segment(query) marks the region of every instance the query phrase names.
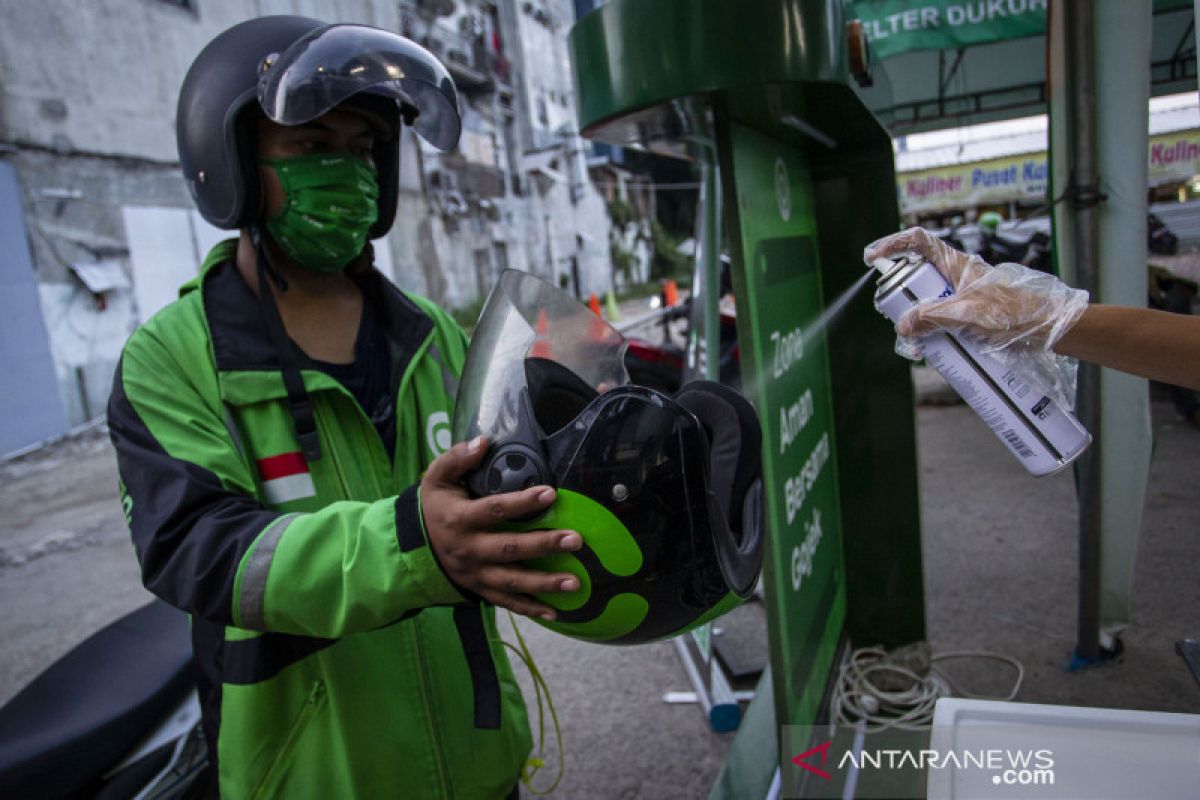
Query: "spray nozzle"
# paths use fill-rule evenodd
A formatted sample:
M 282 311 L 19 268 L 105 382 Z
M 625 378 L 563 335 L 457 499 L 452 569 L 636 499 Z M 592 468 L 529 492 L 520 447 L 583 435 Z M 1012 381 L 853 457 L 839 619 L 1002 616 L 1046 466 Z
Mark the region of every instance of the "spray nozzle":
M 910 254 L 901 254 L 896 256 L 886 257 L 880 257 L 873 260 L 871 267 L 880 273 L 880 277 L 876 282 L 881 284 L 894 274 L 909 264 L 915 257 Z

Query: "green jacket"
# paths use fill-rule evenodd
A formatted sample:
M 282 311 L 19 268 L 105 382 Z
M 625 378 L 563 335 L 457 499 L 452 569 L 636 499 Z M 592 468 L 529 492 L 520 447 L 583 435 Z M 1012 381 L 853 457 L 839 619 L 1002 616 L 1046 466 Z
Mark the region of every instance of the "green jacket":
M 404 294 L 373 271 L 361 280 L 366 298 L 375 300 L 387 331 L 395 391 L 397 441 L 391 462 L 374 426 L 340 383 L 319 370 L 302 370 L 319 431 L 322 457 L 307 464 L 300 455 L 275 350 L 259 315 L 259 304 L 233 267 L 234 242 L 224 242 L 209 255 L 200 277 L 184 287 L 179 298 L 131 335 L 118 368 L 108 411 L 127 517 L 147 589 L 191 614 L 205 730 L 224 797 L 492 798 L 505 796 L 517 782 L 531 743 L 523 703 L 495 629 L 494 608 L 466 602 L 436 562 L 422 525 L 417 482 L 430 461 L 450 446 L 449 420 L 467 343 L 461 329 L 431 302 Z

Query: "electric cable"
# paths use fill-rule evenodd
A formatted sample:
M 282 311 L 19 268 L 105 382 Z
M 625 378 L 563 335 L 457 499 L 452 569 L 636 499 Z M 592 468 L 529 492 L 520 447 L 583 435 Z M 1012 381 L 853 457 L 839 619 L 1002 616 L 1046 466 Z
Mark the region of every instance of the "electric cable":
M 842 667 L 831 700 L 831 716 L 836 724 L 862 726 L 868 734 L 893 728 L 904 730 L 924 730 L 931 726 L 936 702 L 943 697 L 957 696 L 965 698 L 1010 701 L 1016 697 L 1024 679 L 1024 669 L 1020 661 L 1009 656 L 985 651 L 951 651 L 930 656 L 925 674 L 920 674 L 881 648 L 868 647 L 855 650 Z M 965 691 L 937 666 L 937 662 L 966 658 L 988 659 L 1003 662 L 1014 669 L 1016 676 L 1011 690 L 1004 696 L 979 695 Z
M 526 667 L 533 683 L 538 713 L 538 746 L 537 755 L 527 758 L 520 780 L 527 790 L 534 795 L 541 796 L 551 793 L 558 787 L 565 773 L 565 760 L 560 723 L 546 682 L 535 664 L 534 659 L 516 624 L 514 615 L 509 610 L 507 614 L 519 647 L 501 639 L 500 644 L 512 651 Z M 545 715 L 548 710 L 554 728 L 558 757 L 558 774 L 552 783 L 544 789 L 535 788 L 532 783 L 537 772 L 545 766 Z

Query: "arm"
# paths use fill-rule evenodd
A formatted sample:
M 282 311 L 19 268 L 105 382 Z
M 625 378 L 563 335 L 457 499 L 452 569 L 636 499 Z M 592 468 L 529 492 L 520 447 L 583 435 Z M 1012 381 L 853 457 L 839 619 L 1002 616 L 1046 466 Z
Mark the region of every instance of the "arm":
M 871 244 L 863 255 L 868 264 L 897 253 L 913 252 L 931 261 L 956 289 L 954 296 L 914 306 L 896 325 L 900 335 L 918 337 L 939 330 L 960 330 L 998 349 L 1017 344 L 1083 360 L 1128 373 L 1200 391 L 1200 318 L 1141 308 L 1086 303 L 1086 293 L 1069 288 L 1055 278 L 1012 263 L 990 268 L 976 257 L 959 252 L 922 229 L 913 228 Z
M 119 365 L 108 414 L 132 536 L 147 588 L 174 606 L 219 624 L 331 638 L 392 623 L 408 612 L 432 605 L 462 602 L 462 594 L 442 569 L 429 543 L 446 532 L 441 520 L 427 532 L 421 516 L 422 499 L 415 486 L 398 496 L 371 502 L 337 502 L 314 513 L 283 514 L 265 508 L 254 499 L 255 481 L 222 417 L 216 387 L 190 375 L 153 336 L 142 330 L 130 341 Z M 529 552 L 558 547 L 563 535 L 543 534 L 525 539 L 509 560 L 530 557 Z M 528 514 L 537 495 L 531 490 L 510 500 L 502 513 Z M 477 533 L 477 519 L 459 515 L 461 532 Z M 467 562 L 468 571 L 478 571 L 478 559 Z M 531 591 L 521 582 L 518 591 Z M 494 543 L 503 550 L 508 541 Z
M 132 537 L 147 589 L 176 607 L 218 624 L 331 638 L 388 624 L 414 608 L 460 601 L 461 596 L 438 569 L 428 547 L 401 548 L 401 540 L 425 542 L 419 527 L 414 532 L 415 494 L 368 503 L 334 503 L 312 514 L 286 514 L 267 509 L 256 498 L 256 480 L 225 421 L 215 379 L 204 369 L 188 371 L 152 333 L 142 329 L 127 344 L 115 377 L 108 415 Z
M 1139 376 L 1200 391 L 1200 317 L 1183 315 L 1148 309 L 1092 304 L 1054 347 L 1055 352 Z

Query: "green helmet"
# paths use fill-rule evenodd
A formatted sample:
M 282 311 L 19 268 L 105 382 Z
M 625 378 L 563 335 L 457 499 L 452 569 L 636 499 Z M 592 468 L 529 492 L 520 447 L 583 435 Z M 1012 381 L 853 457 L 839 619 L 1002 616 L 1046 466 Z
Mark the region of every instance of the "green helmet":
M 981 231 L 991 234 L 997 233 L 1003 218 L 998 212 L 986 212 L 980 216 L 978 224 Z
M 709 382 L 691 382 L 671 396 L 629 383 L 623 362 L 626 341 L 615 329 L 556 287 L 532 275 L 508 269 L 502 275 L 484 307 L 467 356 L 453 424 L 456 442 L 484 434 L 492 443 L 481 467 L 466 480 L 473 495 L 484 496 L 547 483 L 558 488 L 558 500 L 542 517 L 511 525 L 514 530 L 568 529 L 580 532 L 583 548 L 530 561 L 532 568 L 573 573 L 582 585 L 576 592 L 542 594 L 538 598 L 558 611 L 555 622 L 533 620 L 560 633 L 583 640 L 609 644 L 638 644 L 685 632 L 732 609 L 753 592 L 763 558 L 761 430 L 751 404 L 730 388 Z

